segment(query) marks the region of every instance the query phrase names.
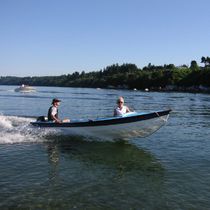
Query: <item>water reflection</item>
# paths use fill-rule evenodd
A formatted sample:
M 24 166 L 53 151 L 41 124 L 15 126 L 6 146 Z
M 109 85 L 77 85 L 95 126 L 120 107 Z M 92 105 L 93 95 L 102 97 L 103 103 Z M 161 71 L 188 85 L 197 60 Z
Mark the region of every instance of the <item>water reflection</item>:
M 116 170 L 119 177 L 126 173 L 136 172 L 149 175 L 147 174 L 154 173 L 163 174 L 164 170 L 160 162 L 154 158 L 152 154 L 147 151 L 141 149 L 130 143 L 124 142 L 104 142 L 90 141 L 86 141 L 80 137 L 59 136 L 54 139 L 52 139 L 56 137 L 51 137 L 52 142 L 48 144 L 48 152 L 49 162 L 52 166 L 51 169 L 55 171 L 50 174 L 56 174 L 57 169 L 59 164 L 60 158 L 63 157 L 68 161 L 76 160 L 89 167 L 95 167 L 96 164 L 101 166 L 104 168 L 108 168 L 112 170 Z
M 51 181 L 55 181 L 56 183 L 56 180 L 53 180 L 58 178 L 59 168 L 60 154 L 59 149 L 57 144 L 52 143 L 48 143 L 47 147 L 48 157 L 48 161 L 50 166 L 49 175 L 49 180 Z
M 131 205 L 130 200 L 134 201 L 132 205 L 135 209 L 139 209 L 139 206 L 149 202 L 149 198 L 154 197 L 154 200 L 160 196 L 165 194 L 164 182 L 165 180 L 165 170 L 160 162 L 149 152 L 141 149 L 131 143 L 119 142 L 106 142 L 86 141 L 82 138 L 78 137 L 60 136 L 55 137 L 51 136 L 48 143 L 45 143 L 47 147 L 49 168 L 48 166 L 49 181 L 47 185 L 47 193 L 45 197 L 59 196 L 63 199 L 58 203 L 59 207 L 63 205 L 63 200 L 68 201 L 67 207 L 82 205 L 80 209 L 84 209 L 84 204 L 87 209 L 99 209 L 102 207 L 106 209 L 129 209 Z

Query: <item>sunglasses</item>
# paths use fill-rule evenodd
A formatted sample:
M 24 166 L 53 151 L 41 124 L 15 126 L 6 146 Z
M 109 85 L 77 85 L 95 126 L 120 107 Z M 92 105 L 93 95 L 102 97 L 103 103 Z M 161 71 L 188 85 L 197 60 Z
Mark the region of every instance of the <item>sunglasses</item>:
M 123 101 L 118 101 L 119 104 L 124 103 Z

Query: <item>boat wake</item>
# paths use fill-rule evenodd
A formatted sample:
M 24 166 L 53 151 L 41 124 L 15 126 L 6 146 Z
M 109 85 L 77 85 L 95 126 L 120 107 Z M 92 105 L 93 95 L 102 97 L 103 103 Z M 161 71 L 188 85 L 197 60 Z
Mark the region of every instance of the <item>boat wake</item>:
M 35 119 L 31 118 L 29 118 L 14 116 L 10 116 L 0 115 L 0 131 L 1 129 L 0 136 L 0 144 L 9 144 L 26 142 L 30 143 L 35 142 L 42 142 L 47 141 L 46 135 L 47 136 L 53 134 L 54 134 L 55 131 L 51 129 L 43 129 L 45 130 L 39 129 L 34 129 L 30 124 L 31 121 Z

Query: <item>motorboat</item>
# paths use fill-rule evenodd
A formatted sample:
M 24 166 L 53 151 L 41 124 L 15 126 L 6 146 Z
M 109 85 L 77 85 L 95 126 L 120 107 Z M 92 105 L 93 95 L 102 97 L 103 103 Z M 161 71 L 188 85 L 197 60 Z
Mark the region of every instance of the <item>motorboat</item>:
M 15 89 L 15 92 L 34 92 L 37 90 L 35 88 L 28 85 L 26 85 L 22 84 L 21 86 Z
M 128 113 L 122 116 L 116 117 L 89 119 L 72 120 L 69 122 L 58 123 L 47 121 L 46 117 L 39 117 L 37 121 L 31 123 L 31 125 L 41 128 L 50 129 L 56 129 L 59 133 L 61 132 L 64 134 L 70 134 L 96 138 L 108 140 L 128 140 L 135 137 L 145 137 L 150 135 L 156 131 L 161 127 L 166 124 L 171 110 L 167 110 L 161 111 L 156 111 L 145 113 L 134 112 Z

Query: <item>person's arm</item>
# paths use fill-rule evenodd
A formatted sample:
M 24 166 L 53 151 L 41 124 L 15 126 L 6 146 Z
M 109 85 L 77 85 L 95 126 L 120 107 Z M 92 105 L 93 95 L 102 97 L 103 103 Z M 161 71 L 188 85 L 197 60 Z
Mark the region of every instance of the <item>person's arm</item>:
M 113 116 L 116 117 L 117 115 L 116 109 L 114 109 L 114 113 Z
M 60 123 L 63 121 L 61 120 L 60 119 L 56 117 L 57 111 L 57 110 L 54 106 L 51 111 L 51 116 L 54 122 L 56 123 Z
M 126 113 L 131 112 L 130 110 L 126 105 Z
M 62 121 L 55 116 L 51 114 L 52 118 L 55 122 L 56 123 L 61 123 Z

